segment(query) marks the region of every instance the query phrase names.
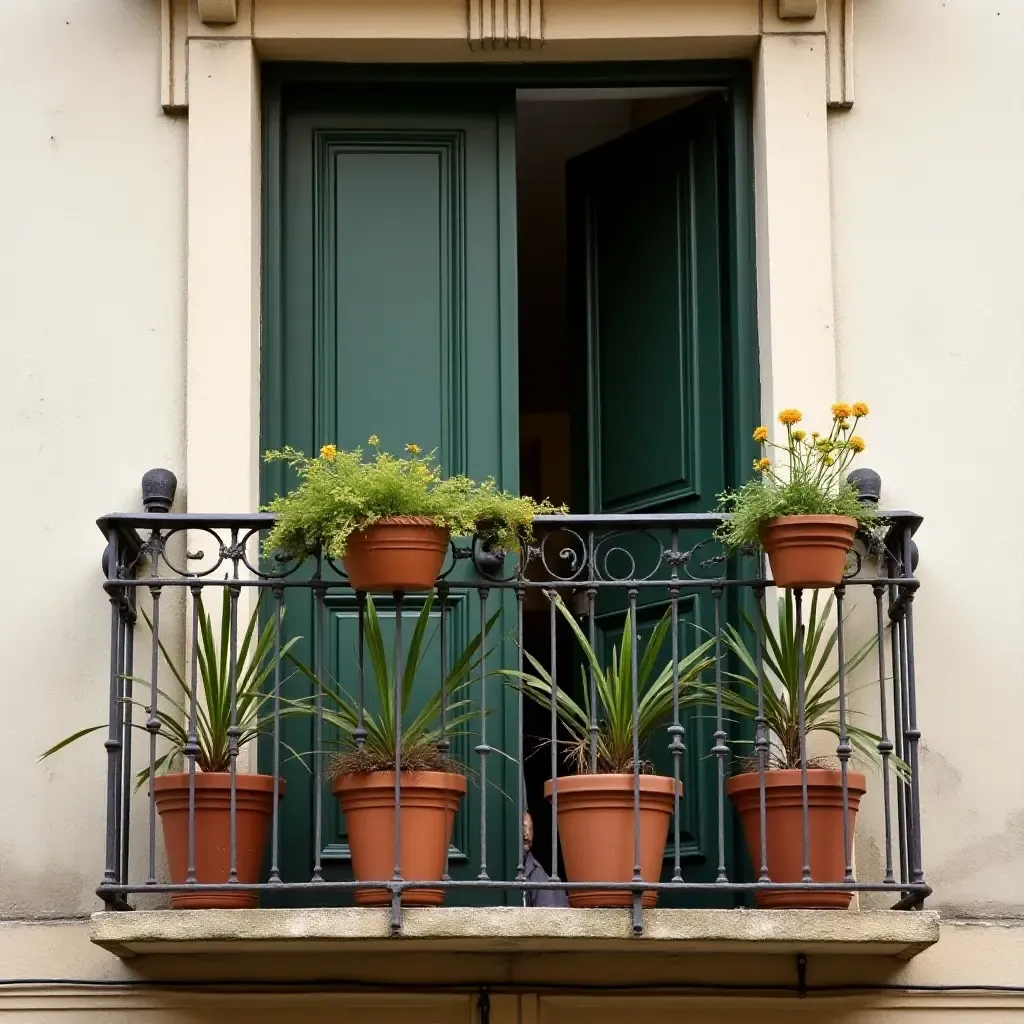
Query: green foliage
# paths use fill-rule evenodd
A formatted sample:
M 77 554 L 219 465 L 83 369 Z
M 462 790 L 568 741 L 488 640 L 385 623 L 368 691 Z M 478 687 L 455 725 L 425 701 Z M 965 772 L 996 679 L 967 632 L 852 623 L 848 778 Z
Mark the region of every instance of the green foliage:
M 227 772 L 230 768 L 231 686 L 230 645 L 230 595 L 226 587 L 223 592 L 218 641 L 210 616 L 199 596 L 199 636 L 196 640 L 199 679 L 201 686 L 196 705 L 197 769 L 206 772 Z M 271 618 L 259 631 L 259 609 L 257 605 L 250 618 L 238 648 L 235 668 L 238 740 L 239 749 L 254 740 L 264 729 L 273 695 L 264 691 L 264 684 L 274 667 L 275 617 Z M 157 771 L 168 769 L 181 757 L 188 740 L 188 721 L 192 696 L 192 686 L 160 640 L 159 649 L 177 687 L 174 695 L 158 687 L 159 702 L 156 714 L 160 724 L 158 736 L 169 745 L 154 763 Z M 40 756 L 41 761 L 83 737 L 108 728 L 108 723 L 80 730 L 51 747 Z M 135 676 L 125 676 L 126 681 L 144 688 L 146 702 L 130 697 L 124 698 L 149 714 L 149 694 L 151 682 Z M 281 654 L 284 658 L 301 637 L 296 637 L 282 644 Z M 137 774 L 137 785 L 141 786 L 149 780 L 149 766 Z M 152 622 L 143 608 L 139 611 L 152 632 Z M 133 727 L 148 734 L 145 725 L 135 721 Z M 285 612 L 282 607 L 279 618 L 283 622 Z
M 786 444 L 778 444 L 768 439 L 768 427 L 759 425 L 752 438 L 761 448 L 761 456 L 752 463 L 757 475 L 739 488 L 719 495 L 718 511 L 730 516 L 716 533 L 717 538 L 731 551 L 759 547 L 759 530 L 764 523 L 779 516 L 800 515 L 837 515 L 855 519 L 860 531 L 875 537 L 885 525 L 876 508 L 860 502 L 857 490 L 845 479 L 852 460 L 865 448 L 864 440 L 855 433 L 859 420 L 868 414 L 867 404 L 859 402 L 852 405 L 838 403 L 832 407 L 833 422 L 830 433 L 825 436 L 793 428 L 803 419 L 800 410 L 783 409 L 778 418 L 786 430 Z M 770 448 L 779 453 L 775 462 L 767 454 Z
M 286 495 L 275 497 L 265 508 L 279 517 L 266 539 L 266 552 L 279 550 L 295 558 L 306 558 L 321 549 L 332 557 L 342 558 L 351 534 L 389 516 L 424 516 L 457 536 L 470 536 L 481 524 L 491 542 L 512 551 L 531 537 L 534 516 L 566 512 L 546 500 L 540 502 L 501 491 L 490 478 L 479 484 L 464 476 L 444 477 L 433 453 L 421 454 L 417 444 L 406 445 L 409 457 L 398 458 L 380 450 L 378 439 L 373 435 L 369 441 L 375 455 L 364 462 L 362 447 L 348 452 L 326 444 L 317 458 L 309 458 L 291 447 L 265 453 L 266 462 L 283 461 L 296 471 L 300 484 Z
M 779 598 L 777 628 L 762 609 L 764 715 L 771 740 L 767 767 L 789 769 L 801 767 L 799 707 L 800 686 L 799 671 L 800 640 L 798 635 L 793 595 L 789 590 Z M 819 615 L 818 592 L 814 590 L 804 630 L 802 649 L 805 732 L 809 735 L 815 732 L 827 732 L 838 738 L 840 734 L 838 670 L 830 670 L 830 658 L 838 642 L 838 625 L 826 633 L 835 600 L 831 594 Z M 753 721 L 758 715 L 756 657 L 737 628 L 728 624 L 723 640 L 739 664 L 739 671 L 724 674 L 736 686 L 722 691 L 723 709 Z M 868 761 L 878 761 L 879 735 L 847 722 L 846 732 L 854 751 Z M 846 678 L 876 649 L 877 637 L 873 636 L 846 658 Z M 702 704 L 716 703 L 716 688 L 700 684 Z M 892 764 L 904 777 L 909 770 L 904 762 L 893 755 Z M 743 621 L 747 631 L 754 637 L 755 625 L 744 612 Z M 847 680 L 847 697 L 854 691 Z M 847 718 L 856 713 L 847 708 Z
M 619 645 L 612 648 L 609 665 L 604 667 L 578 624 L 558 594 L 554 596 L 555 604 L 570 626 L 593 674 L 599 712 L 596 742 L 598 773 L 627 773 L 633 771 L 632 633 L 628 614 Z M 653 631 L 642 654 L 638 650 L 637 686 L 638 708 L 635 722 L 641 761 L 652 734 L 668 721 L 673 711 L 673 669 L 671 661 L 655 674 L 656 663 L 670 626 L 669 613 L 665 614 Z M 588 773 L 591 717 L 590 691 L 587 667 L 581 667 L 583 703 L 579 704 L 562 687 L 557 690 L 556 712 L 571 737 L 572 759 L 579 773 Z M 550 673 L 525 649 L 524 654 L 534 669 L 533 673 L 504 670 L 524 692 L 550 711 L 553 689 Z M 704 656 L 714 642 L 712 638 L 678 661 L 680 707 L 695 702 L 685 691 L 715 660 Z
M 409 706 L 414 684 L 430 640 L 426 636 L 433 602 L 430 594 L 417 618 L 402 668 L 401 685 L 397 687 L 393 662 L 389 655 L 372 598 L 367 595 L 364 628 L 369 675 L 362 727 L 367 732 L 362 746 L 357 743 L 356 732 L 360 725 L 357 699 L 329 681 L 322 684 L 308 668 L 296 663 L 322 695 L 322 719 L 340 732 L 342 749 L 334 758 L 328 772 L 332 777 L 362 771 L 393 771 L 396 763 L 395 694 L 400 690 L 401 762 L 404 770 L 454 770 L 459 767 L 439 753 L 437 745 L 441 737 L 441 709 L 444 696 L 446 735 L 455 735 L 473 716 L 468 698 L 461 695 L 479 669 L 481 644 L 500 617 L 500 608 L 486 621 L 483 637 L 477 632 L 456 659 L 439 688 L 429 696 L 420 712 L 410 717 Z M 315 694 L 307 704 L 306 713 L 315 714 Z

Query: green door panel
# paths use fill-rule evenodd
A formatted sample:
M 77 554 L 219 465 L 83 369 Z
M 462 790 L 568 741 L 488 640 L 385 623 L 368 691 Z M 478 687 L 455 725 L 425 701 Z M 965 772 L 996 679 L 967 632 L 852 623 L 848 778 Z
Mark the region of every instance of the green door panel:
M 462 96 L 424 91 L 322 87 L 272 92 L 266 112 L 263 402 L 262 447 L 290 444 L 310 453 L 329 441 L 349 449 L 377 433 L 385 450 L 398 451 L 411 442 L 436 451 L 447 472 L 495 478 L 505 488 L 517 487 L 517 382 L 515 290 L 514 115 L 510 91 L 481 89 Z M 288 591 L 288 633 L 304 637 L 299 656 L 312 665 L 321 638 L 325 672 L 335 683 L 354 693 L 358 684 L 358 608 L 353 593 L 337 588 L 324 598 L 322 637 L 311 595 Z M 287 796 L 282 806 L 281 870 L 285 880 L 309 880 L 314 870 L 317 803 L 315 777 L 292 757 L 286 762 Z M 480 870 L 480 781 L 475 773 L 457 821 L 451 854 L 453 877 L 476 877 Z M 322 873 L 326 879 L 350 877 L 348 843 L 343 818 L 325 782 L 320 795 Z M 514 803 L 492 798 L 488 801 L 487 856 L 490 877 L 505 878 L 515 865 Z M 449 660 L 480 626 L 480 603 L 475 594 L 453 594 L 450 604 Z M 511 751 L 509 697 L 494 676 L 487 682 L 488 740 L 494 746 Z M 440 676 L 440 643 L 435 635 L 416 685 L 414 704 L 437 687 Z M 302 754 L 318 747 L 309 720 L 288 719 L 283 739 Z M 488 764 L 488 788 L 515 794 L 515 775 L 504 758 L 492 754 Z M 478 774 L 479 721 L 452 743 Z M 264 498 L 290 485 L 282 467 L 273 464 L 263 473 Z M 423 595 L 406 598 L 402 634 L 407 645 Z M 386 637 L 393 635 L 396 608 L 391 597 L 376 601 Z M 510 607 L 491 635 L 501 639 L 514 624 Z M 298 674 L 287 682 L 291 696 L 310 692 Z M 335 739 L 327 734 L 319 748 L 325 761 Z M 490 595 L 488 610 L 497 609 L 500 596 Z M 269 744 L 260 753 L 269 765 Z M 471 695 L 480 702 L 479 681 Z M 492 658 L 506 657 L 503 645 Z
M 579 453 L 574 508 L 595 513 L 681 513 L 710 511 L 727 483 L 727 455 L 734 429 L 726 408 L 730 385 L 722 256 L 727 247 L 723 129 L 729 120 L 726 100 L 711 97 L 574 159 L 568 169 L 571 311 L 578 365 L 586 370 L 577 389 L 575 450 Z M 717 764 L 710 754 L 716 722 L 706 711 L 684 713 L 686 751 L 681 772 L 687 786 L 681 809 L 682 874 L 687 881 L 715 881 L 718 865 Z M 714 633 L 714 602 L 710 590 L 684 587 L 679 600 L 681 655 Z M 646 575 L 657 565 L 661 546 L 671 547 L 671 535 L 620 536 L 613 543 L 622 549 L 608 571 L 625 576 L 629 559 L 635 560 L 637 577 Z M 596 610 L 597 639 L 606 660 L 620 637 L 627 610 L 625 593 L 601 591 Z M 636 625 L 642 641 L 669 607 L 668 590 L 640 589 Z M 673 774 L 667 730 L 655 736 L 649 756 L 659 774 Z M 727 806 L 725 852 L 729 874 L 734 876 L 732 815 Z M 734 900 L 711 895 L 688 898 L 689 905 L 732 905 Z M 707 534 L 679 533 L 682 550 L 709 539 Z M 665 878 L 671 878 L 675 851 L 666 849 Z M 723 596 L 721 614 L 728 614 L 728 600 Z

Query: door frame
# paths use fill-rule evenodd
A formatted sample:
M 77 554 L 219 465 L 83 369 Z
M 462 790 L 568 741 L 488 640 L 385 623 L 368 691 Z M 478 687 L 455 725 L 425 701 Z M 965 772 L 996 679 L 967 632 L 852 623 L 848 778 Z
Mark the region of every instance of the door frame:
M 262 71 L 262 202 L 261 361 L 263 368 L 283 366 L 284 311 L 281 305 L 284 226 L 284 109 L 289 89 L 302 90 L 312 84 L 330 87 L 405 86 L 451 94 L 465 89 L 582 88 L 656 86 L 696 86 L 724 90 L 727 112 L 724 209 L 726 213 L 722 267 L 724 361 L 730 383 L 723 412 L 725 420 L 726 483 L 739 484 L 749 472 L 749 440 L 760 414 L 754 255 L 755 243 L 752 81 L 750 64 L 742 61 L 692 61 L 688 62 L 502 65 L 316 65 L 270 64 Z M 258 396 L 260 439 L 280 437 L 282 388 Z M 502 259 L 501 298 L 510 293 L 517 302 L 514 256 Z M 515 715 L 506 714 L 505 749 L 515 749 Z M 504 829 L 506 837 L 516 834 L 515 810 L 510 804 Z M 266 769 L 272 754 L 267 743 L 260 743 L 257 764 Z M 516 323 L 515 309 L 501 311 L 502 324 Z M 741 864 L 733 850 L 729 871 L 734 874 Z M 515 178 L 499 182 L 499 189 L 515 189 Z M 262 473 L 260 500 L 269 500 Z

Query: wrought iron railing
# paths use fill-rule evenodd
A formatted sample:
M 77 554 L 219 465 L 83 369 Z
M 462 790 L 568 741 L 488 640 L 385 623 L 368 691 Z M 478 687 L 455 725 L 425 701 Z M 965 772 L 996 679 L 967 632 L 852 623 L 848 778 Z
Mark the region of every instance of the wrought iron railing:
M 929 892 L 922 865 L 913 611 L 916 515 L 891 511 L 883 549 L 857 553 L 834 597 L 828 631 L 837 633 L 828 671 L 836 673 L 835 734 L 827 751 L 809 748 L 802 698 L 799 709 L 801 878 L 771 879 L 765 793 L 777 737 L 770 735 L 764 695 L 773 683 L 765 667 L 764 611 L 771 585 L 758 558 L 726 559 L 712 537 L 716 515 L 617 515 L 546 517 L 536 522 L 536 540 L 519 555 L 492 551 L 478 539 L 455 542 L 436 588 L 442 665 L 459 629 L 483 627 L 492 609 L 505 608 L 511 635 L 489 664 L 476 669 L 468 693 L 477 722 L 461 748 L 470 761 L 473 835 L 462 844 L 473 849 L 474 863 L 430 881 L 403 879 L 399 856 L 393 876 L 372 881 L 390 893 L 393 927 L 400 929 L 402 894 L 425 888 L 445 890 L 451 901 L 476 891 L 475 901 L 524 903 L 532 893 L 627 890 L 637 931 L 642 929 L 641 895 L 655 891 L 666 902 L 728 898 L 741 905 L 771 893 L 882 893 L 887 907 L 918 908 Z M 107 515 L 98 521 L 107 541 L 105 588 L 111 603 L 105 874 L 97 891 L 109 909 L 129 909 L 132 895 L 257 891 L 265 902 L 286 893 L 294 902 L 342 901 L 369 884 L 324 868 L 325 730 L 315 689 L 304 708 L 316 721 L 311 751 L 286 751 L 283 742 L 297 677 L 280 652 L 293 625 L 275 618 L 260 763 L 275 780 L 267 869 L 258 883 L 236 881 L 236 783 L 242 737 L 233 708 L 228 770 L 231 776 L 230 877 L 214 884 L 195 880 L 195 786 L 197 749 L 197 656 L 186 652 L 182 659 L 192 692 L 176 712 L 164 697 L 168 671 L 160 648 L 165 638 L 187 652 L 204 592 L 226 592 L 230 603 L 229 664 L 233 691 L 240 636 L 239 609 L 252 608 L 254 589 L 273 610 L 294 606 L 311 631 L 305 649 L 319 675 L 333 656 L 363 701 L 363 598 L 351 592 L 341 566 L 322 556 L 301 564 L 262 555 L 259 543 L 274 519 L 270 516 L 149 513 Z M 669 615 L 672 663 L 702 638 L 713 637 L 714 666 L 704 674 L 706 706 L 688 713 L 675 677 L 672 715 L 650 756 L 681 782 L 661 878 L 582 882 L 566 881 L 559 865 L 558 777 L 567 773 L 556 716 L 550 715 L 549 751 L 524 728 L 529 699 L 493 671 L 523 665 L 523 647 L 550 666 L 553 686 L 587 686 L 578 662 L 558 661 L 576 641 L 556 625 L 554 595 L 562 595 L 595 645 L 607 623 L 628 624 L 636 647 L 640 619 L 654 606 Z M 136 792 L 136 774 L 160 768 L 161 710 L 181 715 L 188 740 L 178 767 L 190 776 L 187 879 L 175 885 L 162 875 L 153 785 Z M 841 771 L 845 868 L 841 878 L 815 879 L 811 872 L 811 822 L 807 778 L 817 755 Z M 872 827 L 881 853 L 874 878 L 856 875 L 848 774 L 861 753 L 847 728 L 855 713 L 872 730 L 877 763 L 868 772 L 876 805 L 862 827 Z M 726 781 L 742 755 L 759 778 L 760 849 L 751 848 L 748 863 L 728 845 L 734 813 L 725 795 Z M 726 631 L 747 612 L 755 649 L 758 715 L 748 724 L 729 712 L 736 663 Z M 297 754 L 307 767 L 312 801 L 308 836 L 282 829 L 279 778 Z M 692 775 L 695 764 L 707 790 L 704 844 L 709 870 L 688 869 L 693 853 L 681 831 L 682 809 L 703 783 Z M 349 660 L 326 652 L 325 610 L 338 599 L 358 625 L 359 649 Z M 528 810 L 541 817 L 552 811 L 540 860 L 550 855 L 548 878 L 527 878 L 521 821 Z M 553 799 L 528 805 L 523 763 L 531 774 L 555 778 Z M 312 851 L 307 873 L 281 869 L 290 845 Z M 810 593 L 793 593 L 797 635 L 806 636 Z M 504 709 L 506 722 L 500 737 L 487 733 L 488 705 Z M 854 629 L 866 635 L 871 655 L 853 661 Z M 494 834 L 494 800 L 516 828 Z M 147 676 L 143 700 L 130 701 L 132 677 Z M 400 640 L 404 597 L 396 594 L 392 609 Z M 636 757 L 632 769 L 637 806 L 644 759 Z M 539 621 L 548 635 L 526 637 L 524 620 Z M 515 778 L 514 793 L 501 792 L 495 777 Z M 508 863 L 503 877 L 492 877 L 497 861 Z M 400 832 L 403 812 L 398 800 L 394 827 Z M 868 683 L 850 681 L 870 667 Z M 495 857 L 495 841 L 513 844 Z M 635 862 L 639 862 L 639 831 L 635 830 Z M 454 737 L 441 735 L 448 753 Z

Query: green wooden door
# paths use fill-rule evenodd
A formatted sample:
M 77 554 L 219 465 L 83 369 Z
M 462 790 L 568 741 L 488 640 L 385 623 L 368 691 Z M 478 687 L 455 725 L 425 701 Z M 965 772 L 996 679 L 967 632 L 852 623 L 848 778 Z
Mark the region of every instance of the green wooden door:
M 705 100 L 574 159 L 568 170 L 571 312 L 580 378 L 577 389 L 575 510 L 597 513 L 698 512 L 711 510 L 728 481 L 727 460 L 730 439 L 725 291 L 726 217 L 723 130 L 728 114 L 724 99 Z M 704 712 L 685 714 L 684 798 L 681 809 L 682 876 L 689 881 L 715 881 L 719 862 L 717 764 L 711 755 L 715 718 Z M 680 648 L 685 652 L 706 638 L 714 627 L 714 600 L 709 590 L 684 589 L 680 598 Z M 626 611 L 625 594 L 603 591 L 597 606 L 597 638 L 607 651 L 620 634 Z M 668 607 L 667 591 L 647 589 L 639 591 L 638 628 L 641 638 L 650 632 Z M 669 535 L 618 540 L 636 560 L 637 575 L 644 575 L 657 564 L 658 542 L 672 543 Z M 673 774 L 667 731 L 655 738 L 650 757 L 659 773 Z M 731 810 L 726 803 L 724 856 L 730 877 L 734 877 Z M 684 551 L 708 535 L 685 533 L 678 540 Z M 733 905 L 731 897 L 687 900 L 705 905 Z M 673 850 L 666 850 L 664 879 L 672 877 Z M 626 572 L 623 558 L 611 571 Z M 730 613 L 723 595 L 722 620 Z
M 496 477 L 500 485 L 514 490 L 517 483 L 517 386 L 515 278 L 514 111 L 511 92 L 482 89 L 453 96 L 424 90 L 320 86 L 273 93 L 266 112 L 263 399 L 262 446 L 291 444 L 309 453 L 328 441 L 352 448 L 376 433 L 386 449 L 399 452 L 408 441 L 435 449 L 447 472 Z M 309 772 L 292 759 L 286 765 L 288 792 L 282 807 L 282 865 L 284 880 L 309 880 L 319 853 L 324 879 L 351 877 L 345 824 L 326 783 L 320 796 L 323 840 L 315 850 L 317 788 Z M 488 763 L 487 862 L 491 878 L 510 878 L 516 862 L 513 802 L 494 797 L 499 791 L 515 794 L 515 774 L 504 757 L 492 756 Z M 325 603 L 323 641 L 327 673 L 345 688 L 356 687 L 357 608 L 352 593 L 333 590 Z M 472 778 L 452 840 L 451 873 L 455 877 L 477 877 L 481 859 L 479 782 Z M 287 632 L 304 636 L 302 655 L 312 662 L 317 619 L 309 594 L 289 591 Z M 514 752 L 502 685 L 496 677 L 488 683 L 488 742 Z M 453 597 L 451 642 L 455 650 L 480 626 L 480 607 L 475 595 Z M 288 720 L 285 741 L 298 752 L 314 750 L 310 721 Z M 437 637 L 418 683 L 420 694 L 436 688 L 440 674 Z M 475 768 L 476 726 L 452 745 Z M 264 474 L 265 497 L 289 485 L 282 470 L 274 465 Z M 387 630 L 394 629 L 393 601 L 376 602 Z M 509 614 L 493 635 L 508 633 L 515 619 Z M 288 682 L 295 695 L 308 690 L 297 677 Z M 421 607 L 410 599 L 405 610 L 413 616 Z

